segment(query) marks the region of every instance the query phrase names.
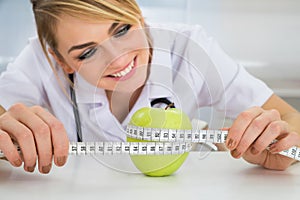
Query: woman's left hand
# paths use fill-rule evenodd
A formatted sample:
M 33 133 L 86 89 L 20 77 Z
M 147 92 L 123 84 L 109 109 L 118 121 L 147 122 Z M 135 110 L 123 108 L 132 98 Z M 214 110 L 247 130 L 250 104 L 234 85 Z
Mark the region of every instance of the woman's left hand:
M 233 123 L 232 127 L 230 128 L 226 143 L 227 148 L 231 151 L 231 155 L 235 158 L 243 157 L 247 161 L 254 164 L 257 164 L 269 169 L 284 170 L 296 161 L 280 154 L 277 153 L 295 146 L 300 145 L 300 135 L 294 131 L 292 129 L 289 124 L 281 119 L 280 113 L 276 110 L 265 110 L 260 107 L 253 107 L 241 113 Z M 272 144 L 273 140 L 277 140 L 277 143 Z M 268 146 L 270 150 L 266 150 Z

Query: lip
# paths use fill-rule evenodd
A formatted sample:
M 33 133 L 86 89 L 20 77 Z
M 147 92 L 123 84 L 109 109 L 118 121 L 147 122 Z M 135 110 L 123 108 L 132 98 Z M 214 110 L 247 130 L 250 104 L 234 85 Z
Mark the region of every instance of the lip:
M 137 57 L 138 56 L 134 57 L 133 62 L 133 66 L 130 72 L 124 76 L 122 77 L 113 77 L 109 75 L 105 76 L 108 78 L 116 81 L 124 81 L 130 78 L 131 77 L 132 77 L 136 70 L 136 65 L 137 65 L 136 61 Z M 124 70 L 130 65 L 132 61 L 130 61 L 125 67 L 113 73 L 110 74 L 113 74 L 118 73 Z

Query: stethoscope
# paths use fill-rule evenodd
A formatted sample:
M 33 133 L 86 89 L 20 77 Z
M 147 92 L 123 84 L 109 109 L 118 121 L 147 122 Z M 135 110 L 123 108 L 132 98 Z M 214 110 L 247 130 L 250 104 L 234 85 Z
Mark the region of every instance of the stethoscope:
M 70 88 L 70 96 L 72 103 L 73 112 L 75 120 L 76 127 L 77 139 L 78 142 L 82 142 L 82 133 L 81 122 L 76 97 L 75 91 L 73 86 L 72 85 L 68 88 Z M 151 100 L 150 104 L 151 106 L 152 107 L 156 105 L 157 104 L 165 104 L 169 106 L 171 108 L 175 108 L 174 103 L 172 102 L 168 99 L 164 97 L 160 98 L 158 98 Z M 69 74 L 69 78 L 72 83 L 74 84 L 74 76 L 73 74 Z

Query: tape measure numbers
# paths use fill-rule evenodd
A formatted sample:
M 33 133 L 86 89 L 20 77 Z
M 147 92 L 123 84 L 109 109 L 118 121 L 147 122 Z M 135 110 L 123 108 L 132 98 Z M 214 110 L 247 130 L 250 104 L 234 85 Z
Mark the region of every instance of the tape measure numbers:
M 127 136 L 130 137 L 143 140 L 147 140 L 161 142 L 167 141 L 170 142 L 181 142 L 202 143 L 225 143 L 229 131 L 221 130 L 187 130 L 169 129 L 147 128 L 128 125 L 127 128 Z M 279 152 L 279 154 L 292 158 L 296 160 L 300 161 L 300 148 L 294 146 L 289 149 Z
M 191 151 L 193 143 L 224 143 L 228 134 L 228 131 L 218 130 L 187 130 L 169 129 L 147 128 L 129 125 L 127 128 L 127 137 L 143 140 L 147 140 L 152 142 L 71 142 L 69 146 L 69 155 L 114 155 L 118 154 L 139 155 L 161 155 L 180 154 Z M 300 161 L 300 148 L 296 147 L 293 147 L 289 149 L 281 152 L 279 154 L 292 158 L 296 160 Z M 0 158 L 5 156 L 0 149 Z M 20 151 L 19 147 L 16 148 Z
M 119 154 L 140 155 L 171 155 L 180 154 L 188 152 L 192 149 L 192 143 L 182 142 L 165 142 L 167 143 L 159 142 L 70 142 L 69 154 L 72 155 L 115 155 Z
M 180 142 L 203 143 L 224 143 L 228 134 L 228 131 L 218 130 L 198 130 L 194 131 L 190 130 L 168 129 L 150 128 L 139 127 L 130 125 L 129 125 L 127 127 L 127 136 L 133 138 L 158 142 Z

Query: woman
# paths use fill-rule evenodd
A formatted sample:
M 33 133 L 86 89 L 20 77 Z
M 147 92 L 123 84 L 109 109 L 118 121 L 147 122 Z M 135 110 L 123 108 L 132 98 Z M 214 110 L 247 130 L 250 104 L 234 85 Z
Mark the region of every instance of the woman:
M 20 166 L 24 161 L 24 169 L 30 173 L 34 170 L 37 156 L 41 173 L 49 173 L 53 154 L 56 165 L 61 166 L 66 162 L 69 140 L 100 141 L 124 141 L 126 136 L 124 130 L 132 114 L 139 108 L 150 105 L 152 100 L 160 98 L 173 102 L 192 118 L 197 117 L 197 108 L 204 106 L 212 106 L 235 120 L 230 128 L 226 144 L 234 158 L 242 157 L 249 162 L 261 165 L 270 169 L 285 169 L 296 161 L 276 153 L 300 143 L 299 113 L 276 95 L 263 83 L 250 75 L 240 66 L 235 63 L 222 51 L 214 40 L 206 34 L 200 26 L 166 25 L 147 25 L 135 0 L 36 0 L 32 0 L 39 40 L 32 38 L 27 46 L 1 77 L 0 82 L 0 93 L 2 97 L 0 102 L 8 111 L 1 116 L 0 123 L 1 130 L 0 139 L 0 147 L 13 166 Z M 17 142 L 21 147 L 23 158 L 19 156 L 12 142 Z M 272 144 L 269 151 L 265 150 L 275 139 L 279 140 L 276 144 Z

